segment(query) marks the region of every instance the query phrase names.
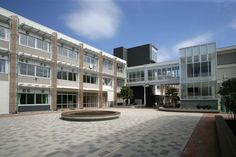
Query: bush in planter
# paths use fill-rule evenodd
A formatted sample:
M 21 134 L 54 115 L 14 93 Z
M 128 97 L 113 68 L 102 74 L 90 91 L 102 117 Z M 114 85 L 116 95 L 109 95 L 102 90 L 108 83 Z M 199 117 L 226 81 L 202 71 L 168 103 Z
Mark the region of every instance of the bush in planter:
M 202 106 L 200 105 L 195 106 L 198 108 L 196 109 L 201 109 Z
M 211 109 L 211 105 L 206 105 L 206 109 Z

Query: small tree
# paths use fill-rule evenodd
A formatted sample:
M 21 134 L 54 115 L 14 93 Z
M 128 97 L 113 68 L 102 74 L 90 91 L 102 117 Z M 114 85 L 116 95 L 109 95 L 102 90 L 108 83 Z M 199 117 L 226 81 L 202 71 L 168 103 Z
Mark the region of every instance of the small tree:
M 227 80 L 222 83 L 222 87 L 220 87 L 220 89 L 218 93 L 223 97 L 223 102 L 226 108 L 227 109 L 234 114 L 234 119 L 236 119 L 236 78 L 232 78 Z
M 167 97 L 168 95 L 169 99 L 170 97 L 171 103 L 175 109 L 175 106 L 178 100 L 179 100 L 178 93 L 177 89 L 173 87 L 168 87 L 166 93 L 165 93 Z
M 126 105 L 128 100 L 133 98 L 134 94 L 133 96 L 133 91 L 130 87 L 126 86 L 123 86 L 121 89 L 120 94 L 126 103 Z

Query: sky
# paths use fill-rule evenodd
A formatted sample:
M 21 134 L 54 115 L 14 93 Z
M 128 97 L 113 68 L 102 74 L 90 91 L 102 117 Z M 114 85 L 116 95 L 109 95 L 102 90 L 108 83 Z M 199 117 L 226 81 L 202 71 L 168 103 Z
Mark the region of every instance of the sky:
M 196 45 L 211 42 L 216 42 L 217 48 L 236 45 L 236 0 L 187 0 L 112 0 L 0 0 L 0 6 L 36 22 L 46 26 L 111 54 L 114 48 L 122 46 L 127 48 L 150 43 L 154 45 L 158 48 L 158 61 L 165 61 L 178 59 L 178 48 Z

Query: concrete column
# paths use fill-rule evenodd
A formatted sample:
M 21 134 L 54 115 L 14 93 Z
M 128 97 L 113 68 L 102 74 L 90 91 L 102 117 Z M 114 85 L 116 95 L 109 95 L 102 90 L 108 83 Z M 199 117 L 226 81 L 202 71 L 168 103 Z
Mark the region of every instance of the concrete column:
M 79 70 L 80 68 L 79 75 L 79 95 L 78 99 L 79 105 L 78 105 L 81 110 L 83 107 L 83 74 L 84 76 L 83 61 L 84 56 L 83 47 L 83 43 L 80 47 L 79 52 Z
M 116 57 L 113 61 L 113 67 L 114 71 L 113 69 L 114 73 L 114 80 L 113 83 L 114 81 L 113 86 L 113 98 L 114 104 L 112 105 L 117 105 L 117 62 Z
M 57 33 L 55 32 L 53 32 L 51 38 L 51 89 L 50 87 L 51 93 L 51 110 L 55 111 L 56 109 L 57 111 Z
M 10 67 L 9 92 L 9 113 L 16 113 L 17 111 L 17 58 L 18 40 L 18 30 L 19 20 L 17 16 L 11 16 L 10 23 L 10 51 L 9 55 Z
M 102 75 L 103 71 L 103 56 L 101 51 L 98 58 L 99 70 L 99 86 L 98 97 L 98 101 L 99 105 L 98 103 L 99 108 L 103 108 L 104 107 L 103 102 L 103 73 Z

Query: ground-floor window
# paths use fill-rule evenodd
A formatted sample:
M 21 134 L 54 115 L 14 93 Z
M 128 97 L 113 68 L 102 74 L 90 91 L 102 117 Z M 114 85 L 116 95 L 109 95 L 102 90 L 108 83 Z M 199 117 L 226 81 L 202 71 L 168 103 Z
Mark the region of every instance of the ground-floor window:
M 84 107 L 98 107 L 98 94 L 96 93 L 84 93 L 83 102 Z
M 48 104 L 48 94 L 32 93 L 18 93 L 18 104 L 22 105 L 37 104 Z
M 58 109 L 67 108 L 76 108 L 77 104 L 77 93 L 73 92 L 58 92 L 57 95 L 57 107 Z

